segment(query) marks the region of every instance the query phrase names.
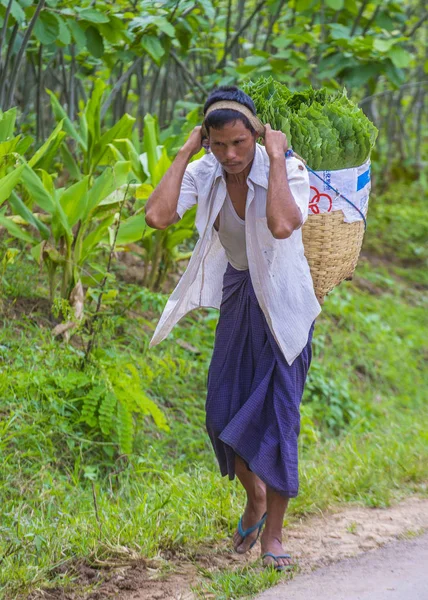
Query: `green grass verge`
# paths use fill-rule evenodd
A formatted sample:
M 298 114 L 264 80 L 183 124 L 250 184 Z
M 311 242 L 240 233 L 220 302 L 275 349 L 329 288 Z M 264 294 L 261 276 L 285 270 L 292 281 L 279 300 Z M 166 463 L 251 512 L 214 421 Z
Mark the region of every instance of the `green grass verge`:
M 8 293 L 0 336 L 0 503 L 3 512 L 0 530 L 0 588 L 4 598 L 12 600 L 46 585 L 65 585 L 69 580 L 66 567 L 76 559 L 103 560 L 122 555 L 125 547 L 147 558 L 169 550 L 189 556 L 232 535 L 245 500 L 239 487 L 219 477 L 204 426 L 205 381 L 214 337 L 216 313 L 212 311 L 189 316 L 165 343 L 148 352 L 148 339 L 165 298 L 131 286 L 121 286 L 117 302 L 109 308 L 100 333 L 93 368 L 81 379 L 82 346 L 62 344 L 52 338 L 49 315 L 30 309 L 36 302 L 35 297 L 46 295 L 42 279 L 30 289 L 28 283 L 35 273 L 35 264 L 22 257 L 7 270 L 2 288 Z M 339 503 L 356 502 L 380 507 L 415 491 L 426 494 L 428 475 L 428 416 L 424 386 L 427 355 L 425 337 L 427 321 L 422 269 L 417 262 L 412 268 L 386 261 L 370 262 L 362 260 L 353 283 L 343 284 L 330 295 L 314 332 L 314 358 L 303 403 L 300 464 L 301 494 L 291 502 L 288 519 L 315 512 Z M 133 452 L 127 458 L 119 453 L 120 441 L 115 421 L 108 432 L 82 419 L 82 391 L 100 384 L 100 366 L 125 377 L 127 364 L 133 364 L 147 396 L 163 411 L 170 432 L 160 430 L 149 416 L 140 415 L 135 423 Z M 232 572 L 202 573 L 198 594 L 211 593 L 217 598 L 247 597 L 273 584 L 278 576 L 254 565 Z

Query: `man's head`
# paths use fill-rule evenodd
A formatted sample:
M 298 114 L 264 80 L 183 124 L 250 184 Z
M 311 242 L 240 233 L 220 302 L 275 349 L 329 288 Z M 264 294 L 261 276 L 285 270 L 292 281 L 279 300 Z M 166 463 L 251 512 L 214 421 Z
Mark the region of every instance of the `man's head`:
M 224 108 L 220 104 L 218 108 L 211 109 L 205 118 L 204 125 L 207 131 L 211 150 L 226 172 L 233 174 L 240 173 L 250 164 L 254 157 L 256 140 L 259 135 L 246 115 L 232 108 Z M 252 115 L 257 116 L 254 104 L 249 96 L 234 86 L 222 86 L 211 93 L 204 106 L 204 115 L 215 103 L 230 102 L 236 102 L 243 106 Z

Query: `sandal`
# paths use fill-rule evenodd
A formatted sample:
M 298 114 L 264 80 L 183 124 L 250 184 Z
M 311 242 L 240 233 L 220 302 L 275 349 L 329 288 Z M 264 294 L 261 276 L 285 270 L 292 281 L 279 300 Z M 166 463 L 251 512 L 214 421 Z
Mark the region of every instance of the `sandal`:
M 255 531 L 258 530 L 257 536 L 250 545 L 248 550 L 252 549 L 258 539 L 267 517 L 267 513 L 265 513 L 260 520 L 253 526 L 245 530 L 243 529 L 242 524 L 242 516 L 240 519 L 238 525 L 238 532 L 242 539 L 239 545 L 241 545 L 244 540 Z
M 284 558 L 290 558 L 292 557 L 288 554 L 275 555 L 271 552 L 267 552 L 262 555 L 263 560 L 266 556 L 267 557 L 273 558 L 274 562 L 274 563 L 265 564 L 265 568 L 269 568 L 273 567 L 276 571 L 281 571 L 288 570 L 292 569 L 294 565 L 293 564 L 285 565 L 274 564 L 275 562 L 278 563 L 279 559 Z

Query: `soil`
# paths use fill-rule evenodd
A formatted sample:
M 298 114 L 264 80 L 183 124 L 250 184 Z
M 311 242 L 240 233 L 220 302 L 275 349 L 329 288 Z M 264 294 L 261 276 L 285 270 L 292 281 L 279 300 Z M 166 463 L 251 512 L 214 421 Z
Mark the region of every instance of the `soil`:
M 162 555 L 150 561 L 131 556 L 108 567 L 102 564 L 89 566 L 83 563 L 78 563 L 65 569 L 76 576 L 76 582 L 72 589 L 45 590 L 31 595 L 31 600 L 102 600 L 112 598 L 119 600 L 196 600 L 191 588 L 200 580 L 202 570 L 214 571 L 241 567 L 247 564 L 260 565 L 257 561 L 260 550 L 258 543 L 248 555 L 241 556 L 232 552 L 229 539 L 214 548 L 202 547 L 192 556 L 174 556 Z M 387 508 L 371 508 L 349 505 L 340 508 L 336 507 L 319 515 L 295 519 L 284 530 L 285 547 L 292 555 L 298 565 L 297 572 L 304 573 L 349 557 L 358 556 L 394 540 L 411 538 L 428 529 L 428 498 L 412 497 Z

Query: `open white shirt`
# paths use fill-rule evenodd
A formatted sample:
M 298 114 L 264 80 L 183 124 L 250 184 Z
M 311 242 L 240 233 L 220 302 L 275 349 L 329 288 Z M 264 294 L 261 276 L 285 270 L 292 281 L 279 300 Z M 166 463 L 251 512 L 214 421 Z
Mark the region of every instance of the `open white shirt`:
M 269 170 L 269 159 L 264 147 L 256 143 L 255 157 L 247 179 L 248 191 L 245 213 L 246 241 L 250 275 L 256 296 L 272 333 L 289 364 L 300 354 L 307 342 L 310 328 L 321 309 L 314 292 L 312 279 L 304 251 L 301 228 L 295 231 L 287 239 L 275 239 L 268 228 L 266 214 L 266 205 Z M 177 209 L 180 217 L 197 202 L 196 227 L 200 236 L 186 270 L 169 299 L 159 321 L 150 344 L 155 345 L 162 341 L 182 317 L 191 310 L 201 307 L 221 308 L 223 278 L 227 265 L 226 254 L 213 225 L 226 197 L 226 183 L 222 166 L 210 152 L 187 166 L 183 179 Z M 301 161 L 294 157 L 286 158 L 287 177 L 291 192 L 302 213 L 303 221 L 307 219 L 310 190 L 308 174 Z

